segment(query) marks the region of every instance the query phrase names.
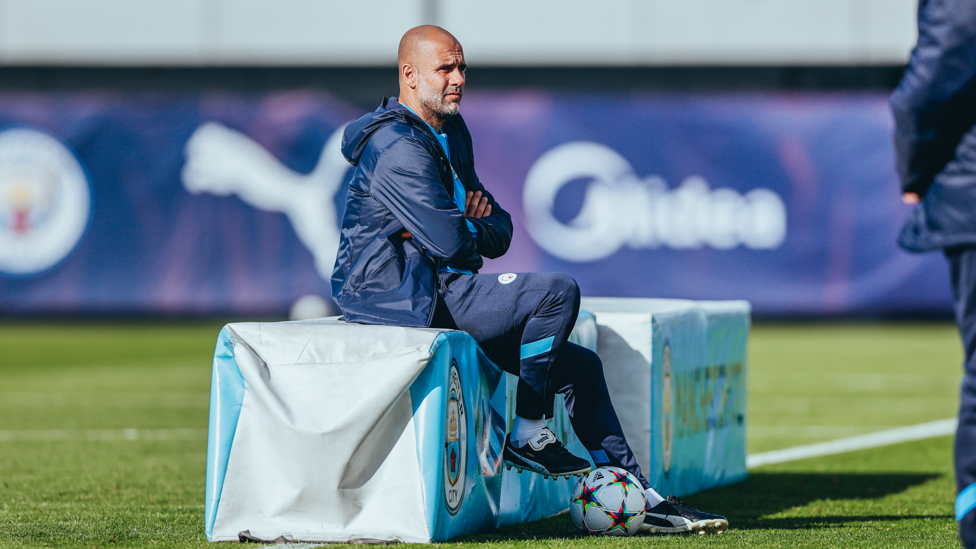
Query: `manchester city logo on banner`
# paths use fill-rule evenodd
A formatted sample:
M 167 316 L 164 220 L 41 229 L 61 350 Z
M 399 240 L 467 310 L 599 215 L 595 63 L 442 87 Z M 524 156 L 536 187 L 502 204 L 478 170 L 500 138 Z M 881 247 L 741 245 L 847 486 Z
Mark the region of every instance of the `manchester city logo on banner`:
M 452 358 L 449 376 L 448 397 L 446 419 L 447 419 L 445 449 L 444 480 L 445 497 L 448 510 L 451 515 L 456 515 L 460 508 L 464 493 L 466 461 L 466 427 L 466 412 L 458 368 L 456 360 Z
M 75 248 L 87 229 L 91 208 L 91 196 L 88 179 L 83 168 L 73 153 L 56 138 L 38 130 L 23 128 L 15 128 L 0 132 L 0 272 L 15 274 L 30 274 L 43 271 L 59 263 Z

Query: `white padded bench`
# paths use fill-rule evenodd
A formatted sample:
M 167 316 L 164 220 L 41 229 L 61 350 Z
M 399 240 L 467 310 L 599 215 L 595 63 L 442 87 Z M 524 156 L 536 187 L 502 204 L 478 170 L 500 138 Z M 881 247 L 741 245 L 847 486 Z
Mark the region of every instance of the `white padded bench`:
M 344 324 L 334 318 L 296 322 L 228 324 L 220 333 L 214 357 L 207 469 L 205 529 L 209 541 L 261 540 L 327 542 L 370 541 L 430 542 L 550 516 L 566 509 L 575 478 L 554 480 L 505 469 L 500 460 L 503 438 L 512 420 L 516 379 L 488 361 L 470 336 L 458 331 Z M 576 455 L 588 455 L 574 434 L 559 395 L 550 427 Z M 597 338 L 593 316 L 583 313 L 571 340 L 592 349 Z

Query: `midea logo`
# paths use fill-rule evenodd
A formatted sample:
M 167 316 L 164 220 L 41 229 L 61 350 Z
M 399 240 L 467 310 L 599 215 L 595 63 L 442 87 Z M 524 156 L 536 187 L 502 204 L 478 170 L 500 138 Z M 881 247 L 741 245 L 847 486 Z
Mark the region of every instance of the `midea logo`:
M 743 195 L 732 189 L 722 188 L 710 190 L 704 178 L 695 176 L 687 178 L 678 189 L 670 190 L 661 178 L 654 175 L 641 179 L 634 172 L 629 162 L 614 150 L 593 142 L 570 142 L 551 149 L 538 159 L 528 173 L 523 194 L 527 230 L 538 245 L 550 254 L 568 261 L 589 262 L 608 257 L 624 246 L 637 249 L 664 246 L 675 249 L 691 249 L 706 246 L 721 250 L 731 249 L 741 245 L 751 249 L 773 249 L 781 245 L 786 236 L 786 208 L 780 197 L 768 189 L 755 189 Z M 553 207 L 558 191 L 573 180 L 590 180 L 579 214 L 567 225 L 554 218 Z

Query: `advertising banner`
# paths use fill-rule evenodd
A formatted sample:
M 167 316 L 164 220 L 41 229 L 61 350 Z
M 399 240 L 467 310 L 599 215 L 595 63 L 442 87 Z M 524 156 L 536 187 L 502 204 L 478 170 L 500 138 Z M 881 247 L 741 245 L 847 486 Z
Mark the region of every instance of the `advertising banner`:
M 536 90 L 480 92 L 471 87 L 461 111 L 473 135 L 478 176 L 513 218 L 516 236 L 507 255 L 486 263 L 484 272 L 559 271 L 575 276 L 585 296 L 749 300 L 756 316 L 948 313 L 950 300 L 944 260 L 936 254 L 914 256 L 898 250 L 894 240 L 909 208 L 901 204 L 893 164 L 890 114 L 884 94 L 579 94 Z M 316 89 L 274 93 L 125 94 L 106 90 L 60 94 L 0 93 L 0 314 L 284 315 L 301 295 L 328 296 L 349 167 L 338 153 L 343 126 L 364 113 Z

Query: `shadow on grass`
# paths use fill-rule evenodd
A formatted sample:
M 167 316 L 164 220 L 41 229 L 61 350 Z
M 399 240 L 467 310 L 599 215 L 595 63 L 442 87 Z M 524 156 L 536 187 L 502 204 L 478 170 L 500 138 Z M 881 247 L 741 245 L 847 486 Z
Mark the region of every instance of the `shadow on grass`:
M 797 517 L 769 518 L 754 522 L 747 526 L 743 526 L 738 529 L 781 529 L 785 530 L 800 529 L 833 528 L 841 525 L 853 523 L 886 522 L 892 523 L 904 520 L 940 520 L 954 518 L 949 515 L 873 515 L 869 516 L 819 516 Z
M 943 518 L 934 516 L 893 515 L 889 516 L 813 516 L 773 519 L 764 517 L 792 509 L 802 507 L 819 500 L 876 500 L 905 491 L 943 476 L 938 473 L 750 473 L 749 477 L 741 483 L 701 493 L 689 498 L 689 503 L 702 510 L 735 516 L 735 527 L 739 529 L 762 528 L 803 528 L 861 521 L 893 521 L 922 518 Z
M 915 519 L 942 519 L 950 516 L 919 515 L 824 516 L 815 514 L 801 517 L 769 518 L 764 517 L 807 505 L 818 500 L 874 500 L 900 493 L 943 476 L 942 474 L 874 473 L 752 473 L 745 481 L 729 486 L 704 492 L 687 498 L 686 503 L 703 511 L 724 514 L 730 518 L 730 526 L 734 529 L 792 529 L 829 528 L 849 523 L 880 522 L 892 522 Z M 568 513 L 536 522 L 509 526 L 487 534 L 479 534 L 458 538 L 454 541 L 477 542 L 495 542 L 508 540 L 545 539 L 570 539 L 582 537 L 582 533 L 574 526 Z

